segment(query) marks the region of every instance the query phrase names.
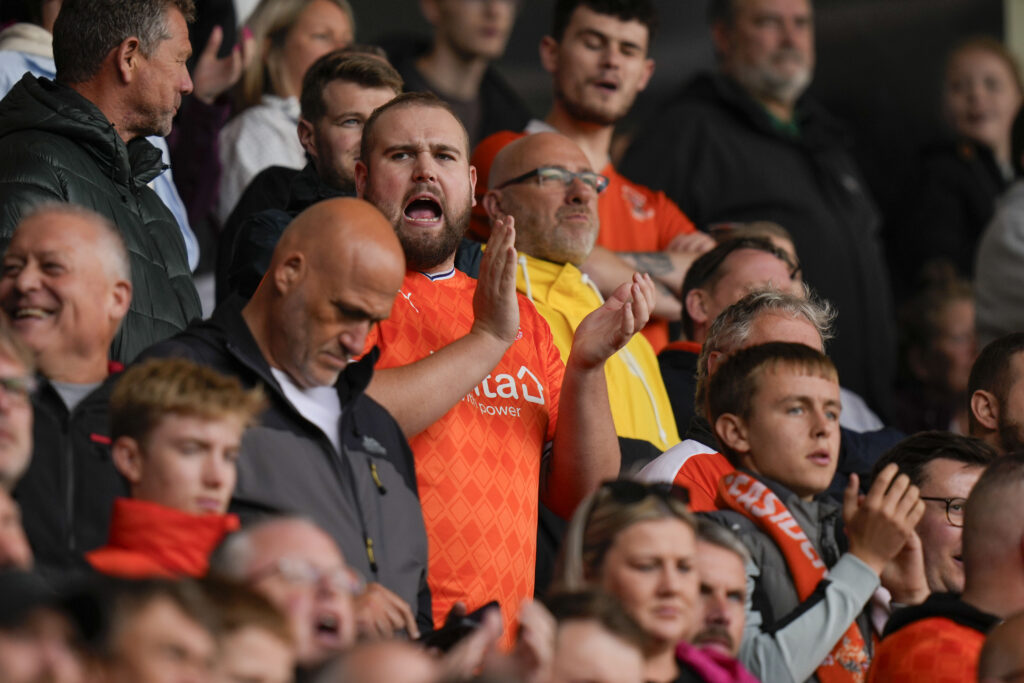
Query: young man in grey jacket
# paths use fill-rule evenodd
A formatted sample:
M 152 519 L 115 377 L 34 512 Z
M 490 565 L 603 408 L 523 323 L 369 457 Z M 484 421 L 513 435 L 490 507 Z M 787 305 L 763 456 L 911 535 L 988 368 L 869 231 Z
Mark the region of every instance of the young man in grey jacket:
M 716 502 L 719 511 L 708 515 L 737 534 L 752 555 L 747 568 L 747 619 L 739 654 L 744 665 L 762 681 L 815 681 L 825 674 L 867 670 L 871 655 L 871 633 L 861 613 L 880 583 L 881 574 L 914 537 L 913 529 L 925 509 L 917 488 L 893 466 L 883 470 L 863 500 L 858 500 L 858 480 L 852 474 L 842 509 L 823 495 L 831 482 L 838 460 L 840 403 L 838 377 L 833 363 L 818 351 L 800 344 L 774 342 L 742 350 L 724 362 L 711 380 L 708 392 L 708 415 L 724 453 L 738 469 L 720 480 Z M 900 586 L 924 584 L 920 563 L 894 567 L 889 570 L 902 579 Z M 901 603 L 906 597 L 900 592 L 893 600 Z

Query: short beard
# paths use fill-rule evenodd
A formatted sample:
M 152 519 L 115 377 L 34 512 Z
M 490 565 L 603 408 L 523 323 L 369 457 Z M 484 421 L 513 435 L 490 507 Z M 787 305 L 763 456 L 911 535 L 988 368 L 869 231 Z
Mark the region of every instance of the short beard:
M 628 110 L 615 113 L 610 113 L 588 107 L 586 105 L 576 102 L 565 96 L 564 92 L 560 90 L 556 90 L 555 97 L 569 115 L 574 119 L 582 122 L 606 126 L 610 126 L 615 124 L 624 117 Z
M 756 97 L 766 97 L 772 100 L 792 104 L 801 96 L 810 84 L 814 73 L 811 68 L 805 65 L 801 73 L 787 79 L 776 77 L 771 71 L 759 67 L 743 66 L 737 66 L 732 71 L 733 78 L 746 90 Z
M 451 257 L 455 252 L 468 227 L 471 211 L 468 206 L 461 214 L 451 215 L 446 211 L 442 233 L 432 238 L 417 234 L 406 234 L 401 230 L 396 231 L 405 255 L 407 270 L 427 271 L 439 265 Z
M 1020 424 L 1013 421 L 1005 420 L 1001 413 L 997 423 L 997 430 L 999 442 L 1005 453 L 1011 453 L 1024 451 L 1024 438 L 1022 438 L 1022 429 Z

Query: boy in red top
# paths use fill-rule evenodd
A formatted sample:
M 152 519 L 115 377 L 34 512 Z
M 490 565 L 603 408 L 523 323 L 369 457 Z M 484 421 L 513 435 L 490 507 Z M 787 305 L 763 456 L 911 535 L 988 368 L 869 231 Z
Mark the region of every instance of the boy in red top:
M 244 390 L 238 381 L 183 359 L 150 360 L 124 372 L 111 396 L 112 457 L 116 468 L 130 484 L 131 498 L 116 499 L 107 545 L 85 554 L 90 566 L 102 573 L 126 578 L 202 576 L 206 573 L 209 555 L 227 533 L 239 528 L 236 516 L 225 514 L 235 485 L 237 452 L 245 428 L 265 406 L 262 389 Z

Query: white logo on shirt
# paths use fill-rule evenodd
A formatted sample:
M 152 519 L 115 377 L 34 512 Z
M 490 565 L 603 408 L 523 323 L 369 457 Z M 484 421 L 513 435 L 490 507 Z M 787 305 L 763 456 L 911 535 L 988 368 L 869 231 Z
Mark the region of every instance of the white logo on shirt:
M 545 405 L 544 386 L 532 371 L 524 365 L 519 368 L 515 376 L 505 373 L 494 376 L 490 374 L 469 394 L 463 399 L 478 408 L 481 413 L 488 415 L 506 415 L 520 417 L 520 406 L 504 404 L 493 404 L 485 401 L 492 399 L 503 399 L 514 402 L 522 400 L 539 405 Z

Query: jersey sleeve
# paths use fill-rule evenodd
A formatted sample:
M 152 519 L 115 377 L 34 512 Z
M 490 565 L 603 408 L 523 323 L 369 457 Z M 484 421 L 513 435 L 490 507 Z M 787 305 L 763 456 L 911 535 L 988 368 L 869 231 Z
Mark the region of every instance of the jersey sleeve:
M 656 207 L 656 214 L 658 222 L 659 240 L 659 249 L 664 250 L 675 237 L 681 234 L 687 234 L 696 232 L 696 226 L 664 192 L 656 191 L 653 200 Z

